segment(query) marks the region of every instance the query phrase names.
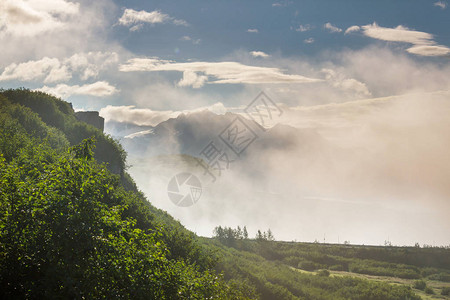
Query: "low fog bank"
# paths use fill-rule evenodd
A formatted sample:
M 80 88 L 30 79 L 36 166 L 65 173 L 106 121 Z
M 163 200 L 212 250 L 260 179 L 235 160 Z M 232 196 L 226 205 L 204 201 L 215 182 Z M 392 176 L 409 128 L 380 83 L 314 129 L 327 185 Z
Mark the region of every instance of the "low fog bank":
M 122 131 L 121 139 L 129 155 L 130 172 L 140 188 L 154 205 L 167 211 L 190 229 L 201 235 L 210 236 L 214 227 L 218 225 L 236 226 L 245 224 L 253 236 L 257 229 L 271 229 L 277 239 L 285 240 L 339 242 L 380 245 L 389 240 L 396 245 L 412 245 L 417 242 L 421 244 L 450 245 L 450 156 L 448 152 L 450 144 L 450 92 L 444 91 L 365 100 L 336 104 L 302 107 L 282 107 L 284 113 L 278 125 L 265 132 L 252 127 L 258 136 L 239 157 L 234 156 L 217 137 L 236 115 L 217 115 L 205 112 L 198 112 L 171 119 L 156 126 L 141 127 L 114 123 L 116 133 Z M 191 172 L 200 179 L 203 189 L 201 198 L 191 207 L 179 207 L 171 202 L 166 191 L 169 179 L 181 172 Z M 211 141 L 215 141 L 234 160 L 214 183 L 195 160 L 175 154 L 182 153 L 200 157 L 199 153 Z

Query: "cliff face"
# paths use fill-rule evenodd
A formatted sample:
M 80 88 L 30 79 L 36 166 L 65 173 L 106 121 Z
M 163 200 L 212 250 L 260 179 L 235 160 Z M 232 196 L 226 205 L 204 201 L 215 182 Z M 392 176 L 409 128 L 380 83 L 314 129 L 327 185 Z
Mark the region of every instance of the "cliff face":
M 76 112 L 75 115 L 78 119 L 79 120 L 89 124 L 99 129 L 103 132 L 104 130 L 104 118 L 99 116 L 99 112 L 95 111 L 84 111 L 82 112 Z

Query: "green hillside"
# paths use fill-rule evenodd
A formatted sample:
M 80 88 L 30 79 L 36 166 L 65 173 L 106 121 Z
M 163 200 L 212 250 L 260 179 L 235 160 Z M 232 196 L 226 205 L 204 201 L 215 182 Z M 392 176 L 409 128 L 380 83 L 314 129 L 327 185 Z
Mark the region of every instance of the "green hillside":
M 377 247 L 276 242 L 270 234 L 261 234 L 253 239 L 236 229 L 218 227 L 212 239 L 198 237 L 165 212 L 153 207 L 150 199 L 145 198 L 126 171 L 126 154 L 118 142 L 95 128 L 77 120 L 70 104 L 47 94 L 23 89 L 0 91 L 0 299 L 7 299 L 211 299 L 418 299 L 427 297 L 447 299 L 450 292 L 450 250 L 446 248 L 396 247 Z M 159 161 L 173 163 L 175 158 L 160 156 Z
M 76 120 L 73 110 L 69 104 L 46 94 L 21 90 L 1 91 L 0 99 L 0 299 L 27 298 L 49 299 L 56 298 L 90 299 L 94 298 L 157 299 L 210 299 L 246 298 L 239 290 L 246 290 L 236 282 L 226 283 L 212 268 L 215 262 L 215 257 L 198 244 L 194 235 L 165 213 L 154 208 L 135 187 L 125 170 L 125 154 L 119 144 L 93 127 Z

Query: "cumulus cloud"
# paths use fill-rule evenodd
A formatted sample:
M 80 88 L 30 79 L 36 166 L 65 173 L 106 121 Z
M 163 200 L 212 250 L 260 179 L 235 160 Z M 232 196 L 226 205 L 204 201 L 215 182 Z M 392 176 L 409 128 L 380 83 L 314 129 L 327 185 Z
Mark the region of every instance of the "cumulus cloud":
M 183 78 L 178 85 L 186 86 L 190 82 L 192 86 L 201 87 L 204 83 L 215 84 L 251 84 L 274 83 L 306 83 L 319 82 L 321 80 L 294 74 L 286 74 L 277 68 L 261 67 L 245 65 L 237 62 L 196 62 L 178 63 L 166 60 L 161 60 L 157 58 L 150 58 L 144 59 L 137 58 L 128 60 L 126 64 L 120 65 L 119 70 L 123 72 L 142 71 L 154 72 L 155 71 L 174 71 L 185 72 Z M 214 80 L 207 81 L 206 75 L 216 78 Z M 199 72 L 205 74 L 205 76 L 198 76 Z M 193 73 L 198 73 L 194 77 Z
M 63 98 L 67 98 L 73 95 L 84 95 L 100 97 L 110 96 L 119 92 L 119 90 L 105 81 L 99 81 L 91 84 L 79 85 L 75 85 L 59 84 L 53 87 L 45 86 L 37 90 L 51 94 Z
M 143 23 L 153 24 L 164 23 L 171 23 L 175 25 L 188 26 L 187 22 L 183 20 L 176 19 L 168 15 L 156 10 L 149 12 L 142 10 L 138 11 L 131 9 L 125 9 L 123 14 L 119 20 L 119 24 L 130 27 L 130 31 L 136 31 L 142 28 Z
M 434 6 L 440 7 L 442 9 L 446 9 L 447 5 L 447 3 L 443 1 L 438 1 L 434 3 Z
M 0 81 L 13 80 L 29 81 L 42 80 L 46 83 L 64 82 L 72 78 L 74 72 L 78 72 L 81 79 L 85 80 L 98 75 L 99 71 L 112 64 L 118 62 L 118 55 L 113 52 L 90 52 L 88 53 L 77 53 L 68 58 L 64 59 L 51 58 L 45 57 L 39 60 L 33 60 L 17 64 L 13 63 L 7 66 L 0 75 Z
M 62 0 L 54 0 L 48 1 L 32 0 L 28 1 L 20 0 L 3 0 L 0 4 L 0 15 L 3 15 L 0 19 L 0 35 L 31 36 L 57 30 L 64 28 L 67 24 L 68 19 L 72 16 L 78 14 L 79 10 L 79 4 Z
M 345 34 L 349 34 L 353 32 L 357 32 L 360 31 L 361 28 L 359 26 L 356 25 L 348 27 L 345 31 Z
M 248 29 L 247 32 L 250 33 L 258 33 L 259 32 L 258 29 Z
M 250 54 L 254 57 L 260 57 L 265 58 L 271 56 L 265 53 L 266 52 L 258 51 L 251 51 Z
M 96 78 L 98 76 L 99 72 L 115 64 L 119 61 L 119 55 L 115 52 L 89 52 L 87 53 L 77 53 L 68 58 L 63 60 L 64 64 L 69 66 L 70 69 L 74 72 L 79 72 L 80 79 L 85 80 L 92 78 Z
M 76 53 L 94 51 L 110 51 L 121 52 L 122 48 L 118 43 L 106 37 L 106 30 L 110 30 L 111 21 L 115 16 L 118 7 L 110 0 L 100 0 L 92 1 L 80 0 L 76 1 L 70 0 L 0 0 L 0 41 L 2 56 L 0 62 L 0 70 L 12 63 L 19 63 L 31 60 L 39 60 L 45 57 L 63 59 Z M 12 7 L 14 12 L 17 5 L 34 11 L 42 17 L 35 23 L 28 23 L 28 18 L 21 18 L 17 21 L 11 22 L 10 14 L 7 10 Z
M 30 61 L 18 64 L 13 63 L 6 67 L 0 76 L 0 81 L 11 80 L 18 80 L 27 81 L 39 79 L 43 79 L 47 83 L 58 81 L 65 81 L 70 79 L 71 75 L 68 71 L 66 67 L 62 66 L 59 60 L 55 58 L 44 57 L 40 60 L 36 61 Z
M 331 83 L 331 85 L 344 91 L 348 91 L 356 94 L 362 97 L 366 97 L 372 95 L 365 84 L 355 79 L 351 78 L 347 78 L 342 74 L 340 74 L 335 71 L 331 69 L 322 69 L 322 71 L 325 75 L 327 81 Z
M 328 22 L 329 23 L 324 24 L 324 28 L 328 30 L 332 33 L 335 33 L 342 32 L 342 29 L 339 28 L 335 26 Z
M 178 86 L 182 87 L 191 86 L 194 88 L 199 88 L 203 86 L 206 81 L 207 81 L 208 77 L 204 75 L 198 75 L 197 73 L 190 70 L 187 70 L 183 72 L 183 78 L 178 82 Z

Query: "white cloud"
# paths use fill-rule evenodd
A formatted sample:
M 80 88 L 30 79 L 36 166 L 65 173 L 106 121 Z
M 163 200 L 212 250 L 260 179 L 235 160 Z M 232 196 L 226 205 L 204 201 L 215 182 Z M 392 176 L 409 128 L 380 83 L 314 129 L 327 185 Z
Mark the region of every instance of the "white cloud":
M 447 3 L 443 1 L 438 1 L 434 3 L 434 6 L 440 7 L 441 9 L 445 9 L 447 7 Z
M 294 29 L 296 30 L 294 31 L 301 32 L 305 32 L 311 30 L 313 27 L 309 24 L 305 24 L 307 25 L 299 25 L 299 27 Z
M 224 114 L 228 110 L 220 101 L 212 105 L 200 107 L 195 109 L 176 111 L 168 110 L 160 111 L 147 108 L 137 108 L 133 105 L 125 106 L 113 106 L 109 105 L 101 109 L 99 113 L 105 120 L 105 122 L 113 121 L 134 124 L 140 126 L 155 126 L 162 122 L 171 118 L 175 118 L 181 114 L 186 114 L 208 110 L 217 114 Z
M 158 71 L 175 71 L 184 72 L 189 71 L 178 84 L 186 85 L 189 82 L 198 87 L 204 83 L 217 84 L 251 84 L 274 83 L 305 83 L 318 82 L 322 80 L 296 75 L 286 74 L 277 68 L 261 67 L 245 65 L 237 62 L 194 62 L 180 63 L 164 60 L 160 60 L 156 58 L 149 58 L 147 59 L 129 59 L 126 64 L 119 65 L 119 70 L 123 72 L 140 71 L 147 71 L 151 72 Z M 210 81 L 206 81 L 206 77 L 199 76 L 195 77 L 191 73 L 204 73 L 205 75 L 215 77 L 217 80 Z
M 143 28 L 143 24 L 138 24 L 136 25 L 135 25 L 131 27 L 130 28 L 129 30 L 133 32 L 141 30 Z
M 12 63 L 19 63 L 31 60 L 38 60 L 44 57 L 53 57 L 60 58 L 69 57 L 75 53 L 103 50 L 121 52 L 122 48 L 119 43 L 106 37 L 106 32 L 110 30 L 111 22 L 119 8 L 110 0 L 98 0 L 94 1 L 78 0 L 0 0 L 0 43 L 1 51 L 0 70 Z M 29 23 L 27 18 L 22 17 L 16 22 L 12 23 L 10 19 L 10 13 L 4 10 L 20 5 L 26 7 L 45 17 L 39 19 L 37 23 Z
M 67 70 L 61 68 L 61 64 L 59 60 L 55 58 L 44 57 L 43 59 L 36 61 L 30 61 L 18 64 L 13 63 L 6 67 L 0 76 L 0 81 L 11 80 L 15 80 L 28 81 L 38 79 L 44 79 L 45 82 L 54 82 L 60 80 L 66 80 L 70 78 L 70 74 L 68 74 Z
M 180 19 L 173 19 L 173 21 L 172 21 L 174 25 L 181 26 L 186 26 L 186 27 L 190 25 L 184 20 Z
M 376 96 L 383 96 L 403 94 L 414 91 L 429 91 L 447 89 L 450 85 L 450 79 L 448 75 L 450 71 L 450 65 L 435 63 L 432 61 L 418 61 L 405 53 L 399 53 L 393 50 L 392 51 L 385 47 L 370 47 L 359 51 L 344 51 L 341 55 L 342 61 L 337 65 L 331 67 L 323 66 L 326 68 L 331 68 L 345 74 L 347 78 L 356 78 L 366 84 L 371 92 Z
M 418 45 L 409 48 L 406 50 L 410 53 L 423 56 L 450 56 L 450 48 L 446 47 L 447 46 L 435 45 Z
M 375 23 L 363 26 L 362 26 L 364 34 L 369 37 L 381 40 L 388 41 L 399 42 L 403 42 L 415 44 L 433 44 L 433 35 L 425 32 L 411 30 L 404 26 L 400 25 L 395 28 L 388 28 L 379 26 Z
M 362 26 L 364 34 L 369 37 L 386 41 L 401 42 L 413 44 L 414 46 L 407 49 L 408 52 L 414 54 L 424 56 L 445 56 L 449 55 L 449 48 L 441 45 L 436 45 L 436 43 L 433 39 L 433 35 L 429 33 L 412 30 L 400 25 L 395 28 L 387 28 L 379 26 L 375 23 L 363 26 Z
M 53 87 L 45 86 L 37 90 L 51 94 L 55 95 L 55 96 L 63 98 L 67 98 L 73 95 L 86 95 L 100 97 L 110 96 L 119 92 L 119 90 L 105 81 L 99 81 L 91 84 L 79 85 L 74 85 L 72 86 L 64 84 L 59 84 Z
M 305 39 L 303 42 L 307 44 L 311 44 L 315 42 L 315 39 L 311 37 L 312 38 Z
M 131 9 L 125 9 L 124 13 L 119 20 L 119 24 L 126 26 L 129 26 L 141 22 L 153 24 L 166 22 L 171 18 L 166 14 L 164 14 L 158 11 L 154 11 L 150 12 L 144 11 L 145 10 L 138 11 Z
M 72 71 L 80 73 L 80 79 L 85 80 L 97 77 L 100 71 L 112 65 L 117 63 L 119 59 L 117 53 L 113 52 L 89 52 L 87 53 L 77 53 L 68 58 L 64 60 L 64 63 L 69 66 Z
M 328 22 L 329 23 L 324 24 L 324 28 L 328 30 L 333 33 L 342 32 L 342 29 L 339 28 L 335 26 Z
M 206 81 L 207 81 L 208 77 L 204 75 L 199 75 L 195 72 L 188 70 L 187 70 L 183 72 L 183 78 L 178 82 L 178 86 L 182 87 L 191 86 L 194 88 L 199 88 L 203 86 Z
M 349 33 L 360 31 L 361 28 L 359 26 L 355 25 L 350 27 L 349 27 L 345 30 L 345 34 L 351 34 Z
M 181 112 L 167 111 L 156 111 L 149 109 L 136 108 L 136 107 L 132 105 L 126 106 L 114 106 L 108 105 L 100 110 L 99 114 L 104 118 L 106 122 L 110 121 L 114 121 L 135 124 L 139 126 L 155 126 L 160 123 L 170 118 L 174 118 L 178 116 Z
M 124 136 L 125 139 L 131 139 L 136 138 L 147 135 L 148 134 L 152 134 L 154 132 L 153 129 L 148 129 L 150 130 L 145 130 L 134 133 Z
M 292 5 L 292 1 L 278 1 L 280 2 L 276 2 L 272 4 L 272 7 L 286 7 L 290 5 L 291 3 Z
M 200 43 L 201 41 L 201 39 L 194 39 L 189 36 L 184 36 L 180 38 L 180 40 L 185 41 L 189 41 L 196 45 Z
M 156 57 L 151 57 L 153 58 L 137 58 L 129 59 L 126 64 L 122 64 L 119 66 L 119 70 L 123 72 L 144 71 L 153 71 L 163 65 L 173 63 L 173 61 L 160 59 Z
M 32 36 L 50 31 L 58 30 L 64 28 L 67 24 L 67 20 L 72 16 L 78 14 L 79 10 L 79 4 L 70 2 L 63 0 L 52 0 L 48 1 L 36 0 L 31 0 L 27 1 L 21 0 L 2 0 L 0 4 L 0 32 L 1 35 L 8 34 L 16 36 Z
M 270 55 L 267 54 L 261 51 L 251 51 L 250 54 L 254 57 L 259 57 L 266 58 L 270 56 Z
M 258 29 L 248 29 L 247 32 L 252 33 L 258 33 L 259 32 Z
M 331 69 L 322 69 L 322 71 L 325 75 L 327 81 L 331 83 L 332 86 L 340 89 L 344 91 L 352 92 L 361 97 L 371 96 L 370 92 L 365 84 L 355 79 L 351 78 L 347 78 L 342 74 L 340 74 L 335 71 Z
M 39 60 L 26 62 L 18 64 L 14 63 L 7 66 L 0 75 L 0 81 L 13 80 L 29 81 L 42 80 L 46 83 L 63 82 L 72 78 L 74 72 L 78 72 L 81 79 L 86 80 L 92 77 L 96 77 L 101 69 L 103 69 L 109 65 L 118 61 L 117 53 L 92 52 L 87 53 L 77 53 L 68 58 L 61 60 L 54 58 L 45 57 Z
M 48 83 L 63 82 L 69 80 L 72 76 L 70 72 L 67 67 L 68 66 L 63 65 L 62 66 L 54 68 L 52 68 L 47 76 L 44 80 L 44 83 Z
M 176 25 L 183 26 L 188 26 L 187 22 L 183 20 L 175 19 L 174 18 L 157 10 L 149 12 L 142 10 L 138 11 L 131 9 L 125 9 L 124 13 L 119 20 L 119 24 L 130 27 L 130 31 L 136 31 L 142 28 L 142 24 L 145 23 L 151 24 L 166 23 L 170 22 Z

